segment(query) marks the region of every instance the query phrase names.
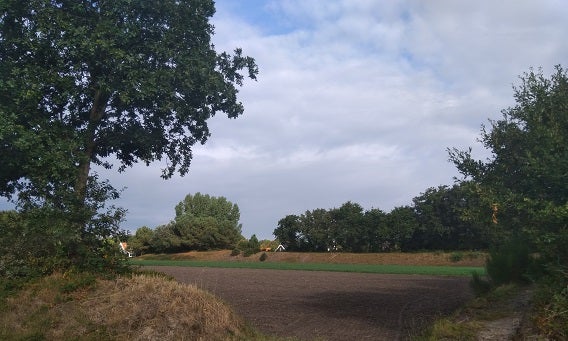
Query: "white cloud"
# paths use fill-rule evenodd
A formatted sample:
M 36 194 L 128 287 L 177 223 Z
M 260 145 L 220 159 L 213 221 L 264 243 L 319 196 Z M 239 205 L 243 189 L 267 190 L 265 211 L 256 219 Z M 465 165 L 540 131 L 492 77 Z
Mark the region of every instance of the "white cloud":
M 337 0 L 240 1 L 217 0 L 218 12 L 213 20 L 216 30 L 214 41 L 219 50 L 231 51 L 235 47 L 242 47 L 245 53 L 254 57 L 260 68 L 258 82 L 246 81 L 239 95 L 245 106 L 245 115 L 231 121 L 220 115 L 210 121 L 212 136 L 207 144 L 196 148 L 193 164 L 188 176 L 165 181 L 160 180 L 159 165 L 132 168 L 122 175 L 107 173 L 117 187 L 127 186 L 120 203 L 129 209 L 127 228 L 165 223 L 173 218 L 173 207 L 188 193 L 200 192 L 226 197 L 240 206 L 244 234 L 270 238 L 278 220 L 286 215 L 316 208 L 330 208 L 351 200 L 364 206 L 388 210 L 398 205 L 410 204 L 412 198 L 429 187 L 450 183 L 457 172 L 447 161 L 446 148 L 475 146 L 476 155 L 487 155 L 476 142 L 480 126 L 489 118 L 500 118 L 500 111 L 513 103 L 511 84 L 517 83 L 517 76 L 533 67 L 543 66 L 546 74 L 550 73 L 552 66 L 567 61 L 568 49 L 564 35 L 568 30 L 568 4 L 560 0 L 538 1 L 465 1 L 443 0 L 430 1 L 408 0 L 393 1 Z

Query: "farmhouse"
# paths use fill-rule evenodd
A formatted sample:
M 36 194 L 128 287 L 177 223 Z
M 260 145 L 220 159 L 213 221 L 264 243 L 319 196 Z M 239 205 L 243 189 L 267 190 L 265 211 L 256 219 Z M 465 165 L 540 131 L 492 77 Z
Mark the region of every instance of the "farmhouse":
M 134 255 L 132 251 L 128 249 L 128 244 L 125 242 L 120 242 L 119 244 L 122 252 L 126 254 L 129 258 L 132 258 Z

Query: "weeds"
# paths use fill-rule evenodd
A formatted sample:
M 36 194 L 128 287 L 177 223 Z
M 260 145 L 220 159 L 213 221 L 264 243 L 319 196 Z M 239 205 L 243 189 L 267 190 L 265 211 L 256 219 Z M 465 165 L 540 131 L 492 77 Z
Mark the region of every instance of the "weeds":
M 479 297 L 480 296 L 489 293 L 492 287 L 490 282 L 487 280 L 483 279 L 481 275 L 477 272 L 473 272 L 472 274 L 472 278 L 470 282 L 470 286 L 474 292 L 475 296 Z
M 423 335 L 415 337 L 412 340 L 419 341 L 453 340 L 460 340 L 467 341 L 472 340 L 477 340 L 477 333 L 480 328 L 480 324 L 477 322 L 464 322 L 458 323 L 446 318 L 445 319 L 441 319 L 435 322 L 431 328 Z
M 535 296 L 535 308 L 534 323 L 539 332 L 552 340 L 564 340 L 568 339 L 568 274 L 562 272 L 554 276 L 548 277 L 546 281 L 542 281 L 538 287 Z

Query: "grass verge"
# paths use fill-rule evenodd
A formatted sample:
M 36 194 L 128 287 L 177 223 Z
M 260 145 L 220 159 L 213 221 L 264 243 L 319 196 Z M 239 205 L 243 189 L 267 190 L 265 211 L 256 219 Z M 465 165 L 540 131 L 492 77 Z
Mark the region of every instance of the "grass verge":
M 520 318 L 519 305 L 526 304 L 527 287 L 522 287 L 510 284 L 498 287 L 489 293 L 476 298 L 457 311 L 453 316 L 439 319 L 433 323 L 431 327 L 424 331 L 421 335 L 415 336 L 411 340 L 416 341 L 455 340 L 473 341 L 481 339 L 484 340 L 493 340 L 508 339 L 515 336 L 516 331 L 511 323 L 511 317 L 515 316 Z M 505 332 L 507 328 L 511 328 L 509 335 Z
M 394 265 L 360 264 L 343 264 L 321 263 L 297 263 L 275 262 L 242 262 L 220 261 L 187 261 L 165 260 L 131 260 L 130 264 L 140 266 L 171 266 L 194 267 L 235 268 L 258 269 L 285 270 L 324 271 L 387 274 L 429 275 L 438 276 L 470 276 L 474 272 L 481 274 L 485 274 L 485 269 L 481 267 L 434 266 Z

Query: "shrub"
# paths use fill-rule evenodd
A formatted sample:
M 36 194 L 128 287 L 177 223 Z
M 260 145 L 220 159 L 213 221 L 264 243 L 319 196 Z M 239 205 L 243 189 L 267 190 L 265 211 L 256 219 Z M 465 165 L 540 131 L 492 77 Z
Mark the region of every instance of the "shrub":
M 257 235 L 252 235 L 252 236 L 248 241 L 246 240 L 242 240 L 237 244 L 237 248 L 241 250 L 242 250 L 244 257 L 248 257 L 259 252 L 260 250 L 260 244 L 256 236 Z
M 534 321 L 536 326 L 539 330 L 540 334 L 545 336 L 552 340 L 566 340 L 568 336 L 568 272 L 562 275 L 550 276 L 540 282 L 534 298 L 535 314 Z
M 234 248 L 231 252 L 230 256 L 238 256 L 241 252 L 238 248 Z
M 516 237 L 511 239 L 502 246 L 491 251 L 490 256 L 486 264 L 487 273 L 491 279 L 493 285 L 497 286 L 509 283 L 518 283 L 527 282 L 527 273 L 531 264 L 531 261 L 528 247 L 526 242 L 522 238 Z
M 248 248 L 244 250 L 243 251 L 243 255 L 244 257 L 248 257 L 252 255 L 257 253 L 257 250 L 256 249 Z
M 263 262 L 268 258 L 268 256 L 264 251 L 259 258 L 260 261 Z
M 464 256 L 462 252 L 454 252 L 450 254 L 449 258 L 451 262 L 458 262 L 462 260 L 463 260 Z

